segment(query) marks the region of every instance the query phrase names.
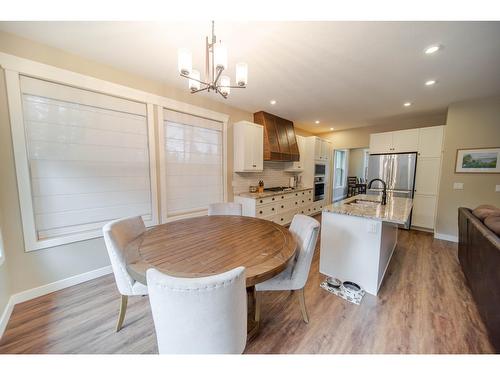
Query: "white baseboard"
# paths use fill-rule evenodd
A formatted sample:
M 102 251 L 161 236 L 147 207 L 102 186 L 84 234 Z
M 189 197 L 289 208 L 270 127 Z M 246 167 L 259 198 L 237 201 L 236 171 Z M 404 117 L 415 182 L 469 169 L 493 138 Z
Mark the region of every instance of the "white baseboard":
M 106 266 L 101 268 L 87 272 L 54 282 L 34 288 L 17 293 L 11 296 L 3 313 L 0 319 L 0 338 L 1 338 L 7 325 L 9 319 L 15 305 L 59 290 L 85 282 L 111 273 L 113 272 L 111 266 Z
M 1 316 L 0 317 L 0 339 L 1 339 L 6 328 L 12 312 L 14 307 L 14 302 L 13 304 L 12 296 L 8 301 L 6 306 Z
M 449 241 L 457 243 L 459 242 L 458 237 L 458 236 L 451 235 L 434 232 L 434 238 L 438 239 L 443 240 Z

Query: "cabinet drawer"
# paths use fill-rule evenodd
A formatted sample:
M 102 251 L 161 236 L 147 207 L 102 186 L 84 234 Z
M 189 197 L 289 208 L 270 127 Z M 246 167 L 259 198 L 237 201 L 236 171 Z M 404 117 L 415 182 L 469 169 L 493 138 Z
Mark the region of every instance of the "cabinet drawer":
M 282 225 L 286 225 L 290 223 L 296 213 L 295 211 L 288 211 L 277 215 L 274 217 L 273 217 L 272 221 L 278 224 Z
M 260 218 L 276 214 L 278 210 L 278 205 L 274 204 L 270 204 L 266 205 L 256 206 L 256 213 L 255 217 Z
M 294 209 L 296 209 L 297 205 L 295 204 L 296 202 L 296 200 L 292 199 L 287 199 L 277 203 L 277 209 L 279 213 L 287 211 Z
M 260 198 L 256 199 L 256 206 L 263 205 L 271 203 L 274 203 L 278 201 L 277 196 L 269 196 L 271 197 Z

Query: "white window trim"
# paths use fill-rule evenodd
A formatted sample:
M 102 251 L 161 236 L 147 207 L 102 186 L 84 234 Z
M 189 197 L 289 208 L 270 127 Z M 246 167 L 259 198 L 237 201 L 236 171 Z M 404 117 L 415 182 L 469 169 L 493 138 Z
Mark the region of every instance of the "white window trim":
M 101 230 L 39 241 L 36 235 L 28 160 L 24 130 L 20 89 L 19 75 L 24 75 L 57 83 L 71 86 L 121 98 L 141 102 L 147 105 L 151 187 L 152 209 L 152 218 L 151 225 L 158 224 L 160 217 L 160 202 L 166 202 L 159 198 L 158 189 L 162 190 L 163 183 L 158 184 L 157 165 L 164 164 L 161 157 L 159 164 L 156 158 L 157 154 L 155 133 L 162 131 L 163 121 L 157 121 L 157 131 L 154 122 L 154 106 L 157 106 L 157 113 L 161 115 L 164 108 L 212 119 L 223 123 L 223 145 L 224 201 L 227 201 L 227 127 L 229 119 L 229 115 L 217 112 L 175 100 L 71 71 L 8 54 L 0 52 L 0 65 L 5 71 L 6 83 L 12 135 L 19 196 L 25 245 L 25 251 L 29 251 L 52 247 L 103 236 Z M 166 222 L 166 210 L 162 210 L 161 222 Z M 174 218 L 181 219 L 182 215 Z
M 171 102 L 166 101 L 163 105 L 159 107 L 157 112 L 158 134 L 159 144 L 158 148 L 160 171 L 160 201 L 161 223 L 165 223 L 181 219 L 192 217 L 203 216 L 207 214 L 207 210 L 193 212 L 169 217 L 167 213 L 168 212 L 167 201 L 167 193 L 166 188 L 167 184 L 166 177 L 166 164 L 165 149 L 163 143 L 165 137 L 163 109 L 172 110 L 191 114 L 217 121 L 222 122 L 222 143 L 223 153 L 222 157 L 223 163 L 223 199 L 226 203 L 228 198 L 227 185 L 227 127 L 229 116 L 200 108 L 194 114 L 193 112 L 181 111 L 179 109 L 171 107 Z

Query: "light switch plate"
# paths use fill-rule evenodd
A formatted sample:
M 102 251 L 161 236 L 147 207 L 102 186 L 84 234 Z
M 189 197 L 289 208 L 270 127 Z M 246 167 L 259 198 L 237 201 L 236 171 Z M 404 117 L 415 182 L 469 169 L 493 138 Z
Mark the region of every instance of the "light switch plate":
M 500 185 L 496 185 L 495 190 L 495 192 L 500 192 Z
M 464 186 L 464 184 L 459 182 L 455 182 L 453 185 L 453 189 L 456 190 L 463 190 Z

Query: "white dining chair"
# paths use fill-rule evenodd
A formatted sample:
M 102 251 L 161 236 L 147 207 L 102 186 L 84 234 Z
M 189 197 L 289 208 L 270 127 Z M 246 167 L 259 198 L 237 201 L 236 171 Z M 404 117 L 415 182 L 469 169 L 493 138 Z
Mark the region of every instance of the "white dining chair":
M 245 267 L 239 267 L 224 273 L 206 277 L 194 278 L 179 278 L 170 276 L 152 268 L 147 270 L 147 282 L 149 290 L 149 296 L 158 345 L 159 354 L 241 354 L 245 348 L 247 336 L 247 303 L 245 277 Z
M 260 317 L 261 301 L 262 299 L 261 292 L 266 291 L 297 291 L 303 319 L 307 324 L 309 321 L 305 301 L 304 288 L 308 278 L 309 272 L 317 241 L 320 225 L 318 221 L 306 215 L 298 214 L 295 215 L 289 228 L 290 232 L 292 233 L 298 244 L 297 251 L 295 258 L 291 261 L 283 272 L 272 278 L 261 283 L 255 285 L 255 320 L 259 323 Z
M 223 203 L 217 203 L 209 204 L 208 209 L 208 216 L 218 215 L 222 215 L 241 216 L 242 214 L 242 206 L 240 203 L 230 202 Z
M 106 246 L 110 260 L 117 287 L 121 295 L 121 300 L 118 321 L 116 327 L 117 332 L 121 329 L 125 315 L 129 296 L 142 295 L 148 295 L 148 290 L 147 286 L 134 280 L 129 274 L 126 268 L 127 263 L 132 263 L 139 260 L 138 249 L 138 238 L 146 229 L 143 220 L 139 215 L 134 217 L 129 217 L 113 221 L 106 224 L 103 228 L 103 233 Z

